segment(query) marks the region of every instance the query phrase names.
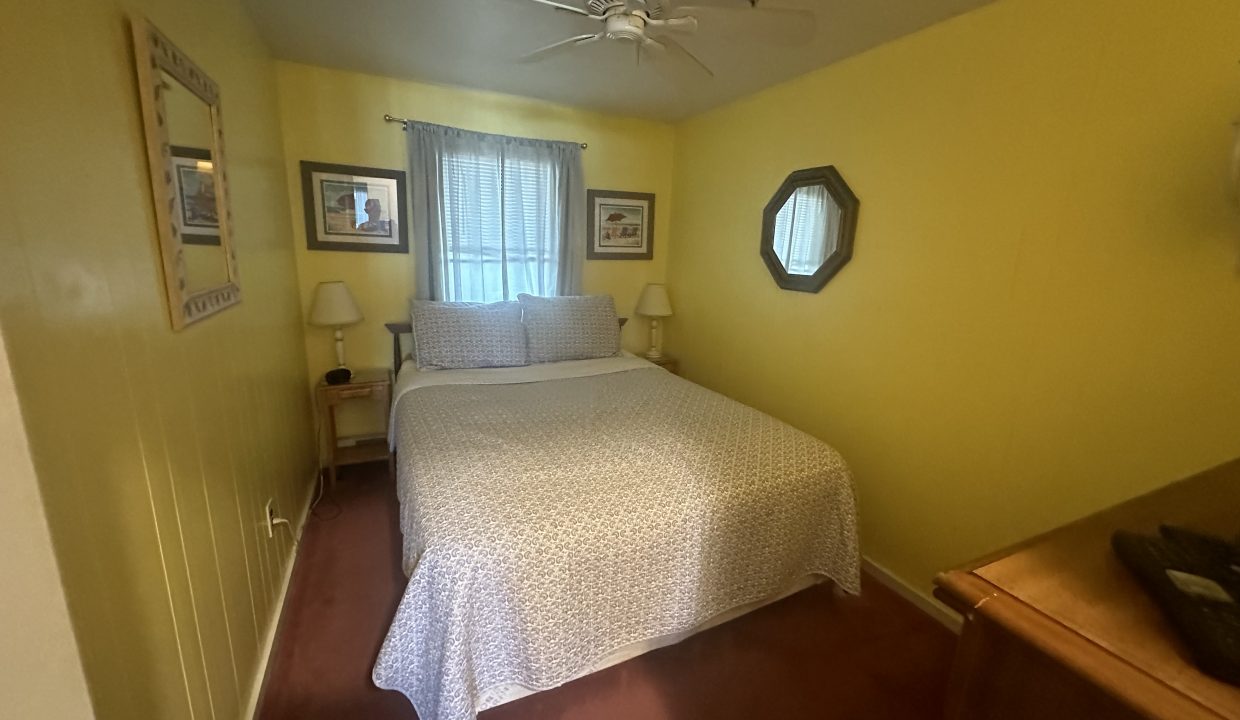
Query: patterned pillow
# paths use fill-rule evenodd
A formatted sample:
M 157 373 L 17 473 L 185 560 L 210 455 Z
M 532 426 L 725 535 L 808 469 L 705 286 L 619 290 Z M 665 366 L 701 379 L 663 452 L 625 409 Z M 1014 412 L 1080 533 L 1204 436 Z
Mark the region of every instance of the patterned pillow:
M 525 334 L 521 319 L 522 310 L 519 303 L 511 301 L 488 304 L 449 302 L 413 301 L 412 306 L 415 355 L 418 369 L 456 369 L 522 366 L 528 364 Z
M 592 296 L 538 297 L 520 293 L 517 298 L 523 309 L 523 316 L 528 346 L 528 355 L 531 363 L 584 359 L 614 356 L 620 353 L 620 332 L 613 299 L 610 295 Z

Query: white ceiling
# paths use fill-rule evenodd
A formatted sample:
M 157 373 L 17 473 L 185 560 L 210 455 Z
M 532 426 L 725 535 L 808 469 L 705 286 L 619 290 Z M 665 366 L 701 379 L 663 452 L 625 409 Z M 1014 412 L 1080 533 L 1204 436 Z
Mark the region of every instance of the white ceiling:
M 747 38 L 745 10 L 699 12 L 700 30 L 681 42 L 715 71 L 715 78 L 666 60 L 662 71 L 647 60 L 638 68 L 633 45 L 612 41 L 583 46 L 537 63 L 514 63 L 522 54 L 567 37 L 600 31 L 599 22 L 524 0 L 244 0 L 266 41 L 278 59 L 374 74 L 490 90 L 627 115 L 666 120 L 683 118 L 863 51 L 992 1 L 988 0 L 760 0 L 759 7 L 812 9 L 818 20 L 812 41 L 793 47 Z M 684 0 L 686 5 L 736 5 L 738 0 Z M 584 9 L 586 0 L 560 0 Z

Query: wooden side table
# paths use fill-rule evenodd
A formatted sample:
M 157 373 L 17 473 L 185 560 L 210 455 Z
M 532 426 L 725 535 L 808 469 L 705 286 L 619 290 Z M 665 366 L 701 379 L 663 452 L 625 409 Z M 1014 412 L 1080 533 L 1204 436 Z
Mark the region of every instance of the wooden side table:
M 356 370 L 350 383 L 329 385 L 320 380 L 317 389 L 319 411 L 326 413 L 327 439 L 329 444 L 328 463 L 331 487 L 335 487 L 338 466 L 388 459 L 390 468 L 395 459 L 389 449 L 387 438 L 392 385 L 390 373 L 387 369 Z M 353 445 L 340 446 L 341 438 L 337 436 L 336 408 L 347 401 L 377 401 L 382 408 L 384 420 L 384 436 L 380 438 L 361 438 Z
M 659 366 L 674 374 L 679 374 L 678 369 L 678 360 L 672 356 L 664 354 L 658 359 L 645 358 L 654 364 Z

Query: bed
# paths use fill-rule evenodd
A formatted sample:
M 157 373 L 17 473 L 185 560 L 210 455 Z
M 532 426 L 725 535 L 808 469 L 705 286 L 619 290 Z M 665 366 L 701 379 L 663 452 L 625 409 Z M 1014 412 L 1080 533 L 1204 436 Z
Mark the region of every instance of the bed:
M 404 569 L 410 580 L 373 668 L 374 683 L 406 694 L 423 720 L 455 720 L 579 677 L 672 642 L 826 579 L 855 594 L 860 588 L 854 488 L 840 455 L 819 440 L 627 353 L 617 356 L 491 369 L 415 370 L 409 363 L 398 374 L 392 411 Z

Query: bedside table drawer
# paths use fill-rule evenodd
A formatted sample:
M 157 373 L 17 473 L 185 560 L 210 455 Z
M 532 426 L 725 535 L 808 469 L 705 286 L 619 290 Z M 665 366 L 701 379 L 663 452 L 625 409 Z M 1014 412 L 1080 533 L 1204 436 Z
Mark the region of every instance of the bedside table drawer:
M 350 387 L 339 389 L 329 389 L 326 391 L 329 397 L 336 400 L 370 397 L 374 394 L 374 386 L 363 386 L 359 387 Z

